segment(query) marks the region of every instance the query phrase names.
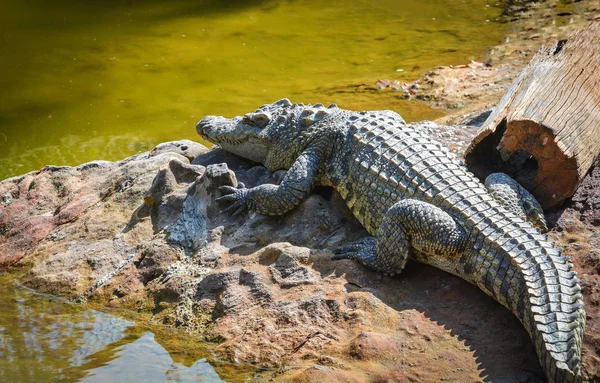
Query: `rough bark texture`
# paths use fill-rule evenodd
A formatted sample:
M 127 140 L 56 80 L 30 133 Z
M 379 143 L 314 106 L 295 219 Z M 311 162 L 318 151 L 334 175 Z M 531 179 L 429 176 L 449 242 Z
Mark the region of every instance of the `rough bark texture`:
M 469 147 L 465 156 L 468 167 L 480 178 L 492 172 L 501 171 L 510 174 L 535 195 L 545 209 L 557 205 L 573 194 L 600 152 L 600 77 L 597 73 L 600 68 L 600 23 L 592 23 L 586 31 L 578 31 L 551 46 L 543 46 L 511 86 Z

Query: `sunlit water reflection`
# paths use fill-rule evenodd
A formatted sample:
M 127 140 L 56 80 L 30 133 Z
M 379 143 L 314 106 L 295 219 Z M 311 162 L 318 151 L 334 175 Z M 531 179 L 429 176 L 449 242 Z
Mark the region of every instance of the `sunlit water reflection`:
M 188 366 L 174 361 L 166 350 L 154 340 L 154 334 L 137 326 L 131 322 L 112 315 L 71 304 L 59 298 L 38 294 L 15 283 L 10 275 L 0 275 L 0 371 L 1 382 L 120 382 L 222 382 L 211 365 L 201 358 Z
M 314 0 L 134 0 L 130 1 L 32 0 L 4 0 L 0 6 L 0 180 L 48 165 L 73 165 L 97 159 L 117 160 L 147 149 L 160 142 L 185 138 L 198 139 L 193 125 L 206 114 L 238 115 L 286 96 L 297 102 L 334 103 L 353 110 L 394 109 L 410 120 L 440 117 L 443 113 L 417 101 L 406 101 L 400 92 L 379 92 L 373 87 L 377 79 L 413 80 L 426 70 L 438 65 L 461 64 L 480 57 L 486 48 L 502 41 L 507 26 L 497 21 L 503 6 L 494 0 L 332 0 L 325 2 Z M 15 285 L 10 277 L 0 276 L 0 382 L 89 381 L 105 382 L 220 381 L 211 366 L 199 358 L 184 355 L 185 364 L 172 360 L 167 351 L 147 331 L 126 321 L 106 314 L 74 306 L 53 297 L 40 296 Z M 220 366 L 227 376 L 238 377 L 241 366 Z
M 403 100 L 402 92 L 382 92 L 375 89 L 376 79 L 412 80 L 436 65 L 462 64 L 481 57 L 487 48 L 501 42 L 508 26 L 498 21 L 503 3 L 495 0 L 293 0 L 135 0 L 131 1 L 31 0 L 3 0 L 0 8 L 0 179 L 38 169 L 45 165 L 73 165 L 97 159 L 116 160 L 150 148 L 159 142 L 185 138 L 198 139 L 194 125 L 205 114 L 233 116 L 245 113 L 265 103 L 287 96 L 295 102 L 336 103 L 342 107 L 359 110 L 394 109 L 409 121 L 442 116 L 442 111 L 430 109 L 424 102 Z

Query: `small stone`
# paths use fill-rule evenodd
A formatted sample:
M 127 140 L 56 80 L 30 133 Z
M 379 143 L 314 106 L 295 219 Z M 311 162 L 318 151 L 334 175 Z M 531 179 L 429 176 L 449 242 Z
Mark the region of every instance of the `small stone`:
M 221 163 L 219 164 L 213 164 L 207 166 L 207 176 L 211 182 L 213 188 L 216 187 L 226 185 L 230 186 L 237 187 L 238 185 L 237 179 L 235 173 L 229 169 L 226 163 Z
M 11 193 L 7 193 L 2 196 L 2 201 L 5 206 L 8 205 L 10 205 L 13 201 L 12 195 Z

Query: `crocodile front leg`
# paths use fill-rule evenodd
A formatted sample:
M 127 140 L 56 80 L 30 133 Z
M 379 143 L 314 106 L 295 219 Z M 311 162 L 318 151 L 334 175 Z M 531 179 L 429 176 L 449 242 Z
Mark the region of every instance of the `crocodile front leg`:
M 225 211 L 236 209 L 234 216 L 247 209 L 266 215 L 281 215 L 291 210 L 306 199 L 320 178 L 321 170 L 321 160 L 324 150 L 316 146 L 307 148 L 297 159 L 287 173 L 280 185 L 264 184 L 250 189 L 225 186 L 219 188 L 225 195 L 215 200 L 232 203 Z
M 441 261 L 454 259 L 463 252 L 466 242 L 466 235 L 450 215 L 441 209 L 428 203 L 411 199 L 405 199 L 393 205 L 386 213 L 377 233 L 377 237 L 368 237 L 347 245 L 336 248 L 332 259 L 353 259 L 362 263 L 387 275 L 395 275 L 400 273 L 404 267 L 413 249 L 418 251 L 420 260 L 426 262 L 428 257 L 435 257 Z
M 516 181 L 505 173 L 491 173 L 485 180 L 485 186 L 493 197 L 497 200 L 508 210 L 525 220 L 529 221 L 534 227 L 539 228 L 543 233 L 548 231 L 547 224 L 544 215 L 543 209 L 533 195 L 531 194 Z

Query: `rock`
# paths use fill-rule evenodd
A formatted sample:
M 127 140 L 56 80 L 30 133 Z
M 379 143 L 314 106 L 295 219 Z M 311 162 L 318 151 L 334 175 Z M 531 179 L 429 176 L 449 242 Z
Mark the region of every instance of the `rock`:
M 368 382 L 368 379 L 362 378 L 352 371 L 345 371 L 340 369 L 319 365 L 315 365 L 305 369 L 299 373 L 294 373 L 289 377 L 284 377 L 282 381 L 291 383 L 312 382 L 351 383 L 355 383 Z
M 166 203 L 170 200 L 184 198 L 177 198 L 177 194 L 186 194 L 191 184 L 195 182 L 197 178 L 202 177 L 206 169 L 205 167 L 186 164 L 176 158 L 160 166 L 158 173 L 154 179 L 151 188 L 144 194 L 144 201 L 147 206 L 159 206 Z
M 297 286 L 303 284 L 312 284 L 316 282 L 315 276 L 311 269 L 300 265 L 299 263 L 308 263 L 310 256 L 310 250 L 306 248 L 296 247 L 288 243 L 277 243 L 265 247 L 259 254 L 258 259 L 261 264 L 270 264 L 270 269 L 274 282 L 278 284 L 283 288 Z
M 352 357 L 363 360 L 376 359 L 392 359 L 397 358 L 402 347 L 402 339 L 397 336 L 388 336 L 380 334 L 367 332 L 362 332 L 351 342 L 349 353 Z
M 270 268 L 274 281 L 282 287 L 291 287 L 303 284 L 311 284 L 315 283 L 315 279 L 311 270 L 305 267 L 299 266 L 296 260 L 288 255 L 285 254 L 280 257 L 275 265 L 271 265 Z
M 0 259 L 5 268 L 13 264 L 24 271 L 23 283 L 34 288 L 78 300 L 89 299 L 108 306 L 136 311 L 157 323 L 200 334 L 206 339 L 218 343 L 214 350 L 218 357 L 229 362 L 249 363 L 278 370 L 262 371 L 260 380 L 303 381 L 319 379 L 326 381 L 479 381 L 482 372 L 492 380 L 535 382 L 540 371 L 532 343 L 518 320 L 475 287 L 431 267 L 409 262 L 401 277 L 387 278 L 352 261 L 331 261 L 329 249 L 367 235 L 338 194 L 328 188 L 319 188 L 301 205 L 285 216 L 273 217 L 247 212 L 235 218 L 220 212 L 224 207 L 214 201 L 221 185 L 237 186 L 240 182 L 249 187 L 264 183 L 279 184 L 287 172 L 273 172 L 215 148 L 189 161 L 184 153 L 193 153 L 191 144 L 181 142 L 158 146 L 156 150 L 116 163 L 99 161 L 74 168 L 48 168 L 0 183 Z M 599 264 L 591 246 L 598 246 L 600 237 L 578 220 L 584 214 L 574 210 L 562 214 L 562 232 L 555 232 L 576 254 L 587 252 L 588 257 L 574 258 L 587 273 L 581 277 L 590 315 L 598 317 L 600 285 Z M 585 343 L 586 351 L 600 346 L 600 338 L 594 319 L 588 321 Z M 596 352 L 585 351 L 586 368 L 595 375 Z M 418 127 L 442 135 L 450 129 L 426 122 Z M 522 379 L 524 370 L 533 372 Z
M 178 261 L 178 251 L 174 248 L 166 244 L 149 242 L 143 242 L 139 245 L 140 251 L 140 259 L 136 265 L 140 276 L 140 281 L 145 284 L 163 275 L 171 265 Z
M 600 157 L 598 157 L 587 175 L 567 205 L 581 214 L 581 218 L 583 222 L 590 224 L 596 227 L 600 226 Z
M 177 153 L 183 156 L 190 162 L 197 157 L 208 152 L 208 148 L 202 145 L 197 143 L 190 140 L 180 140 L 171 142 L 161 143 L 151 150 L 150 154 L 154 156 L 163 153 Z
M 55 246 L 62 246 L 59 252 L 65 252 L 68 245 L 78 233 L 90 243 L 98 240 L 112 238 L 123 229 L 131 218 L 131 208 L 139 205 L 139 197 L 147 192 L 159 166 L 170 160 L 189 161 L 180 154 L 182 145 L 164 144 L 161 149 L 131 157 L 121 162 L 96 161 L 76 167 L 46 167 L 39 171 L 6 180 L 0 183 L 0 193 L 3 203 L 0 213 L 0 270 L 15 264 L 28 254 L 32 254 L 47 239 L 53 240 Z M 201 145 L 189 142 L 187 151 L 194 150 L 201 153 Z M 167 150 L 167 148 L 177 148 L 176 152 Z
M 563 254 L 570 257 L 581 280 L 581 284 L 587 316 L 588 316 L 584 338 L 582 357 L 584 368 L 591 380 L 598 380 L 600 376 L 600 359 L 599 355 L 600 345 L 600 323 L 597 318 L 600 318 L 600 191 L 600 156 L 594 164 L 571 199 L 567 201 L 564 205 L 549 212 L 549 223 L 553 226 L 549 237 L 554 240 L 559 247 L 563 248 Z
M 206 167 L 185 164 L 176 158 L 161 166 L 149 190 L 144 194 L 144 206 L 139 209 L 149 208 L 154 223 L 153 228 L 155 233 L 168 229 L 172 234 L 172 239 L 176 244 L 190 239 L 186 237 L 185 229 L 190 229 L 190 236 L 203 236 L 202 227 L 186 227 L 191 217 L 199 219 L 199 226 L 207 220 L 203 215 L 204 211 L 203 206 L 189 205 L 184 206 L 188 194 L 196 191 L 195 185 L 201 182 L 206 171 Z M 134 225 L 142 216 L 136 214 L 136 220 L 129 224 Z M 187 247 L 194 247 L 194 243 L 185 243 Z M 180 214 L 183 208 L 187 212 L 183 215 Z
M 207 174 L 208 178 L 212 181 L 211 184 L 213 186 L 211 190 L 215 191 L 216 187 L 226 185 L 236 187 L 238 186 L 237 178 L 234 172 L 228 169 L 227 163 L 220 163 L 218 164 L 211 164 L 207 166 Z
M 306 248 L 294 246 L 289 243 L 283 242 L 285 243 L 275 243 L 265 246 L 258 254 L 259 263 L 269 265 L 277 262 L 282 255 L 285 255 L 294 260 L 304 264 L 308 263 L 310 259 L 310 250 Z

